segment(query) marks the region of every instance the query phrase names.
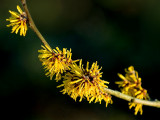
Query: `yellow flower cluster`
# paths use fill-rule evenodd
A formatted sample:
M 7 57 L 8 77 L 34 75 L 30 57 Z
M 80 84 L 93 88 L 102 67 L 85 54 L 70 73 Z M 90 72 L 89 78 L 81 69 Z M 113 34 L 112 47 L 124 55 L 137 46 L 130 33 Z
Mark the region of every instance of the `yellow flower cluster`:
M 65 48 L 61 51 L 57 46 L 55 50 L 54 48 L 53 50 L 48 46 L 46 45 L 41 47 L 44 48 L 38 51 L 40 53 L 39 56 L 38 56 L 43 65 L 45 70 L 47 71 L 46 75 L 50 77 L 51 81 L 54 75 L 56 75 L 55 80 L 60 81 L 58 80 L 63 79 L 63 84 L 62 84 L 57 87 L 63 87 L 62 93 L 65 94 L 67 93 L 72 98 L 76 101 L 77 97 L 80 97 L 80 100 L 78 101 L 82 101 L 83 98 L 87 98 L 87 100 L 90 104 L 93 100 L 95 103 L 98 102 L 101 104 L 101 102 L 103 99 L 106 103 L 106 108 L 108 104 L 108 103 L 112 103 L 111 96 L 111 95 L 105 92 L 104 89 L 109 87 L 105 84 L 109 84 L 109 82 L 102 80 L 101 81 L 102 73 L 101 71 L 100 73 L 101 68 L 97 65 L 97 62 L 93 63 L 90 69 L 89 68 L 89 63 L 88 61 L 85 69 L 84 69 L 82 64 L 82 60 L 74 60 L 74 62 L 71 58 L 72 55 L 71 50 L 69 51 Z M 76 61 L 79 61 L 79 65 L 77 65 Z
M 77 97 L 80 97 L 79 101 L 81 102 L 83 98 L 87 98 L 87 102 L 88 100 L 90 104 L 93 100 L 95 103 L 98 102 L 101 104 L 101 102 L 103 99 L 106 103 L 106 108 L 108 104 L 108 103 L 112 103 L 111 97 L 112 96 L 105 92 L 104 93 L 104 88 L 107 88 L 108 86 L 104 84 L 109 84 L 109 82 L 102 80 L 101 81 L 102 74 L 103 73 L 99 71 L 102 69 L 98 67 L 97 62 L 93 63 L 90 69 L 89 68 L 89 62 L 87 62 L 86 69 L 84 69 L 82 64 L 82 60 L 79 61 L 79 67 L 76 63 L 71 65 L 71 71 L 68 71 L 63 77 L 63 84 L 57 87 L 63 87 L 62 93 L 65 94 L 67 93 L 72 98 L 76 101 Z
M 12 27 L 12 32 L 10 33 L 14 33 L 15 31 L 16 35 L 20 29 L 20 36 L 23 36 L 21 35 L 25 36 L 26 35 L 27 27 L 27 17 L 26 13 L 22 11 L 20 7 L 17 5 L 17 9 L 19 13 L 12 11 L 9 10 L 9 11 L 11 15 L 12 16 L 8 19 L 5 20 L 10 22 L 9 26 L 8 24 L 7 27 L 13 26 Z
M 117 81 L 116 84 L 118 84 L 121 89 L 121 92 L 128 95 L 132 96 L 139 99 L 148 100 L 149 98 L 149 96 L 146 89 L 142 88 L 141 83 L 142 85 L 141 80 L 142 79 L 138 77 L 138 72 L 134 70 L 134 68 L 135 67 L 131 66 L 127 69 L 129 70 L 125 69 L 126 74 L 125 75 L 124 77 L 122 74 L 118 74 L 118 76 L 123 80 L 121 81 Z M 137 115 L 138 111 L 139 111 L 142 116 L 143 111 L 142 108 L 142 104 L 132 103 L 133 102 L 129 103 L 129 108 L 132 109 L 130 108 L 135 107 L 135 115 Z
M 50 79 L 51 81 L 53 77 L 56 73 L 56 77 L 55 80 L 57 80 L 57 81 L 61 79 L 61 73 L 62 75 L 64 71 L 65 73 L 65 71 L 70 69 L 70 64 L 74 63 L 76 61 L 72 61 L 71 57 L 72 55 L 71 50 L 69 51 L 65 48 L 64 47 L 62 51 L 57 47 L 55 47 L 57 48 L 52 50 L 49 46 L 46 45 L 41 47 L 44 49 L 38 50 L 39 54 L 40 52 L 39 56 L 38 56 L 43 65 L 45 70 L 49 72 L 46 73 L 46 75 L 50 77 Z
M 90 69 L 89 68 L 89 62 L 87 62 L 86 69 L 84 69 L 82 64 L 82 60 L 74 60 L 74 62 L 71 58 L 72 55 L 71 50 L 69 51 L 65 48 L 61 51 L 57 46 L 55 50 L 54 48 L 53 50 L 48 46 L 46 45 L 41 47 L 44 48 L 38 51 L 40 53 L 39 56 L 38 56 L 43 65 L 45 70 L 48 71 L 46 74 L 52 81 L 53 76 L 56 75 L 55 80 L 60 81 L 58 80 L 63 79 L 63 84 L 62 84 L 57 87 L 63 87 L 62 93 L 65 94 L 67 93 L 72 98 L 76 101 L 77 97 L 80 97 L 80 100 L 78 101 L 82 101 L 83 98 L 87 98 L 87 100 L 90 104 L 93 100 L 95 103 L 98 102 L 101 104 L 101 102 L 103 99 L 106 103 L 106 108 L 108 104 L 108 103 L 112 103 L 111 96 L 111 95 L 105 92 L 104 89 L 109 87 L 105 84 L 109 84 L 109 82 L 102 80 L 101 81 L 102 73 L 101 71 L 100 73 L 101 68 L 97 65 L 97 62 L 93 63 Z M 77 65 L 76 61 L 79 61 L 79 65 Z

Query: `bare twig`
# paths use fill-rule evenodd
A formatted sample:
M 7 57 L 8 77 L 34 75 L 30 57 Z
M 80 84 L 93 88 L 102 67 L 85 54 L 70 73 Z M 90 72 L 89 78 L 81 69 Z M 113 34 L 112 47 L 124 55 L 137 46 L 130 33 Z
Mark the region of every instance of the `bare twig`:
M 28 20 L 30 28 L 35 32 L 42 42 L 43 44 L 48 46 L 48 48 L 49 46 L 52 51 L 52 48 L 50 46 L 44 38 L 37 28 L 31 16 L 27 6 L 26 0 L 21 0 L 24 10 L 27 15 Z
M 128 95 L 122 93 L 118 91 L 106 88 L 104 88 L 105 91 L 110 94 L 118 98 L 120 98 L 130 102 L 138 103 L 144 105 L 154 107 L 160 108 L 160 101 L 154 100 L 156 101 L 144 100 L 135 98 Z

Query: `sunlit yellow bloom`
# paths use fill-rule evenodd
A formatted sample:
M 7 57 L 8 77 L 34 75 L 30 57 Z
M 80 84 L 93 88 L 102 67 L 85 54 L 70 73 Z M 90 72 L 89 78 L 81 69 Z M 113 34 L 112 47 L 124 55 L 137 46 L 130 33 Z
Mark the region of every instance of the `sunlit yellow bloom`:
M 106 103 L 106 108 L 108 104 L 108 103 L 112 103 L 111 96 L 107 93 L 105 93 L 104 88 L 105 88 L 109 87 L 105 84 L 109 84 L 109 82 L 102 80 L 101 81 L 102 74 L 103 73 L 99 71 L 102 69 L 98 67 L 97 62 L 93 63 L 90 69 L 89 68 L 89 63 L 88 61 L 85 70 L 82 64 L 82 60 L 80 60 L 79 65 L 79 67 L 76 63 L 72 65 L 71 70 L 64 75 L 63 78 L 63 84 L 57 87 L 64 87 L 62 91 L 60 91 L 64 94 L 68 93 L 67 94 L 76 101 L 77 97 L 81 98 L 79 99 L 80 103 L 84 97 L 85 98 L 89 101 L 90 104 L 93 100 L 95 103 L 98 102 L 101 104 L 101 102 L 103 99 Z
M 11 15 L 12 16 L 8 19 L 5 20 L 10 22 L 9 26 L 8 24 L 7 27 L 11 27 L 12 25 L 12 32 L 10 33 L 14 33 L 15 31 L 16 35 L 20 29 L 20 35 L 23 36 L 21 35 L 25 36 L 26 35 L 27 27 L 27 17 L 26 13 L 22 11 L 20 7 L 17 5 L 17 9 L 19 13 L 12 11 L 9 10 L 9 12 Z
M 149 98 L 149 94 L 148 96 L 147 90 L 143 89 L 142 90 L 138 90 L 136 91 L 134 96 L 132 96 L 139 99 L 148 100 Z M 139 111 L 142 116 L 143 111 L 142 107 L 143 105 L 142 104 L 130 102 L 129 105 L 130 110 L 132 107 L 135 107 L 135 113 L 133 114 L 137 115 L 138 111 Z
M 50 80 L 52 80 L 52 78 L 55 74 L 56 76 L 55 80 L 57 80 L 57 81 L 61 79 L 61 74 L 67 70 L 71 69 L 70 68 L 70 64 L 76 61 L 72 61 L 71 57 L 72 55 L 71 50 L 69 51 L 65 48 L 64 47 L 62 51 L 57 47 L 55 47 L 57 48 L 52 50 L 49 46 L 45 45 L 47 46 L 42 46 L 43 49 L 37 51 L 40 53 L 39 56 L 38 56 L 43 65 L 45 70 L 49 72 L 46 73 L 46 75 L 50 77 Z
M 135 107 L 135 113 L 134 113 L 136 116 L 139 111 L 142 116 L 143 111 L 142 106 L 142 104 L 134 103 L 129 103 L 129 109 L 132 109 L 130 108 Z
M 135 67 L 131 66 L 127 69 L 129 70 L 125 69 L 126 74 L 125 75 L 124 77 L 123 75 L 118 73 L 118 76 L 123 80 L 121 81 L 114 82 L 117 84 L 118 84 L 121 89 L 122 93 L 131 95 L 132 91 L 134 91 L 135 88 L 137 88 L 141 89 L 141 78 L 138 77 L 138 72 L 134 70 L 134 68 Z
M 127 69 L 129 70 L 125 69 L 126 74 L 125 75 L 124 77 L 122 74 L 118 74 L 118 76 L 123 80 L 121 81 L 117 81 L 116 84 L 118 84 L 121 89 L 122 94 L 123 93 L 139 99 L 148 100 L 149 98 L 149 96 L 146 89 L 142 88 L 141 83 L 142 85 L 141 80 L 142 79 L 138 77 L 138 72 L 134 70 L 134 68 L 135 67 L 131 66 Z M 135 107 L 135 115 L 137 115 L 138 111 L 139 111 L 142 116 L 143 111 L 142 108 L 142 104 L 132 103 L 133 102 L 129 103 L 129 108 L 132 109 L 130 108 Z

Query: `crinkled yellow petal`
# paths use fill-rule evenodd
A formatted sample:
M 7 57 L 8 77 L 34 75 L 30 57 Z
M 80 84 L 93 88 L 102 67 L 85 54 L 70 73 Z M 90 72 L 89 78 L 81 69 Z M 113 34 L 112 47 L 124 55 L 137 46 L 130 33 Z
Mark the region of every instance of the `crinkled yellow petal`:
M 20 24 L 21 27 L 20 32 L 20 36 L 22 36 L 24 29 L 23 25 L 23 21 L 21 21 L 21 26 Z
M 79 82 L 83 80 L 84 79 L 80 79 L 72 82 L 70 82 L 70 84 L 74 84 Z
M 16 25 L 14 24 L 16 23 L 12 23 L 8 25 L 5 25 L 8 27 Z
M 27 35 L 26 34 L 27 29 L 27 25 L 28 24 L 24 23 L 24 32 L 23 36 Z
M 20 25 L 16 25 L 12 28 L 12 32 L 10 33 L 13 33 L 19 26 Z
M 16 30 L 15 33 L 17 34 L 20 28 L 21 28 L 21 24 Z
M 134 71 L 134 67 L 132 66 L 131 65 L 128 69 L 130 73 L 131 72 Z
M 47 45 L 45 45 L 46 48 L 51 52 L 52 52 L 52 49 Z
M 9 21 L 11 22 L 11 23 L 19 21 L 18 19 L 14 19 Z
M 23 12 L 21 8 L 20 9 L 19 5 L 17 5 L 17 9 L 20 14 L 24 13 Z
M 18 14 L 15 12 L 9 10 L 10 14 L 17 18 L 19 18 L 19 14 Z
M 118 73 L 118 75 L 122 80 L 126 80 L 126 79 L 122 74 Z

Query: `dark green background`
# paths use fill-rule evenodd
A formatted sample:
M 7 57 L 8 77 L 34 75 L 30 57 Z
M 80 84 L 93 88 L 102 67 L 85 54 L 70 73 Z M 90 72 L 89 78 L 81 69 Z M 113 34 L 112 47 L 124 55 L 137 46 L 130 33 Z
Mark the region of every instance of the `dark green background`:
M 73 59 L 78 59 L 82 58 L 85 65 L 87 60 L 91 63 L 97 61 L 101 67 L 102 65 L 103 79 L 110 82 L 109 88 L 118 89 L 117 85 L 114 84 L 115 81 L 120 80 L 117 75 L 118 72 L 125 74 L 123 69 L 133 65 L 142 79 L 142 86 L 147 89 L 152 99 L 160 99 L 159 81 L 160 55 L 160 0 L 28 0 L 28 7 L 37 26 L 52 47 L 55 48 L 55 47 L 72 49 Z M 11 34 L 11 28 L 7 28 L 6 25 L 10 23 L 5 21 L 5 19 L 10 17 L 8 10 L 16 11 L 16 5 L 21 5 L 20 0 L 1 0 L 0 3 L 0 50 L 1 54 L 0 97 L 1 102 L 0 107 L 3 112 L 0 119 L 4 116 L 3 120 L 11 118 L 13 119 L 30 120 L 140 120 L 150 118 L 154 119 L 159 116 L 160 110 L 156 108 L 143 106 L 144 111 L 143 116 L 138 115 L 134 117 L 134 111 L 129 109 L 126 101 L 113 97 L 114 104 L 110 105 L 106 108 L 104 101 L 101 105 L 97 103 L 90 104 L 84 100 L 80 103 L 75 101 L 66 95 L 62 95 L 56 87 L 61 83 L 57 83 L 53 80 L 51 81 L 44 75 L 44 71 L 38 59 L 38 49 L 41 49 L 41 42 L 30 28 L 25 38 L 15 34 Z

